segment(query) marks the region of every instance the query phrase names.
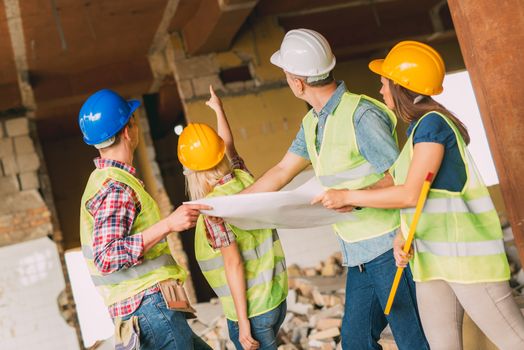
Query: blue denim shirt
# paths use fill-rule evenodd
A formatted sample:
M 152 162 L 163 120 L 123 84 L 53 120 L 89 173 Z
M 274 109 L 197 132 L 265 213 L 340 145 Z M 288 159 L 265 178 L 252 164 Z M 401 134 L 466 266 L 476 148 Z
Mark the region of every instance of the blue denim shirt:
M 360 152 L 369 163 L 373 165 L 378 172 L 384 172 L 390 168 L 397 158 L 399 153 L 398 147 L 391 134 L 393 126 L 388 116 L 373 104 L 368 101 L 361 100 L 354 113 L 354 123 L 357 142 Z M 395 230 L 379 237 L 374 238 L 354 243 L 349 243 L 338 237 L 341 247 L 345 266 L 356 266 L 370 261 L 392 248 L 393 239 L 395 235 Z M 317 152 L 320 148 L 327 117 L 334 112 L 340 102 L 342 96 L 347 90 L 345 82 L 337 82 L 337 89 L 319 113 L 313 110 L 314 114 L 318 119 L 316 144 Z M 309 160 L 303 127 L 301 127 L 288 151 Z

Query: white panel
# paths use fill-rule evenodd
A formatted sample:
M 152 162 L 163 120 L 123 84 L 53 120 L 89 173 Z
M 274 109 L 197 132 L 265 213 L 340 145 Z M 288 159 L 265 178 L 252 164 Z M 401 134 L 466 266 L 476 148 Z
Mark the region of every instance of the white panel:
M 38 348 L 42 350 L 61 349 L 73 350 L 79 348 L 74 329 L 67 325 L 59 313 L 57 301 L 58 296 L 65 286 L 58 254 L 55 244 L 47 238 L 39 239 L 0 248 L 0 323 L 0 349 L 7 350 Z
M 74 297 L 84 344 L 87 347 L 91 346 L 98 340 L 103 340 L 112 337 L 114 332 L 114 327 L 106 307 L 100 295 L 96 289 L 92 281 L 85 261 L 80 251 L 68 251 L 65 256 Z
M 446 74 L 443 85 L 444 89 L 443 93 L 434 97 L 434 99 L 446 107 L 458 117 L 467 127 L 471 140 L 471 142 L 468 148 L 474 159 L 474 160 L 485 183 L 489 186 L 499 183 L 496 171 L 489 147 L 485 131 L 469 76 L 468 71 Z

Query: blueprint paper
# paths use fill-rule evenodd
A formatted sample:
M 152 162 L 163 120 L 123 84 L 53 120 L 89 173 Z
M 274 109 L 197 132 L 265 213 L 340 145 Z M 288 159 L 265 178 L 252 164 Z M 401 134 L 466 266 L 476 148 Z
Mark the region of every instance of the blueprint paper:
M 310 203 L 313 198 L 325 190 L 315 177 L 292 191 L 270 192 L 225 196 L 202 199 L 185 203 L 210 205 L 214 210 L 202 210 L 203 214 L 223 218 L 226 222 L 243 229 L 283 228 L 288 229 L 308 228 L 327 225 L 342 221 L 355 220 L 354 213 L 341 213 L 324 208 L 321 204 L 311 205 Z

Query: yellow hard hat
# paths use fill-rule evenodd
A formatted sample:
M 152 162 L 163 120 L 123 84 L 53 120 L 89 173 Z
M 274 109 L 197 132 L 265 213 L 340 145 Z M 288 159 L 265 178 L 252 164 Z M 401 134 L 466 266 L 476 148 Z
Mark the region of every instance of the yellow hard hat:
M 224 142 L 212 128 L 206 124 L 200 123 L 190 123 L 184 129 L 179 137 L 178 144 L 178 157 L 181 163 L 187 168 L 194 171 L 201 171 L 210 169 L 217 165 L 223 159 L 225 152 L 225 146 Z
M 428 45 L 414 41 L 402 41 L 393 47 L 387 55 L 385 59 L 378 59 L 374 60 L 369 63 L 369 69 L 375 73 L 390 79 L 409 90 L 425 95 L 435 95 L 440 94 L 443 90 L 442 84 L 445 73 L 445 67 L 443 59 L 438 52 Z

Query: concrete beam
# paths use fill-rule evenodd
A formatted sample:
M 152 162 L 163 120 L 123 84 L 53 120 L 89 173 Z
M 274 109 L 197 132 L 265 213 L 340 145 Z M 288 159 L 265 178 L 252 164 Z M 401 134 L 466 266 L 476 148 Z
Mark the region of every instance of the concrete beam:
M 425 42 L 429 44 L 433 43 L 437 43 L 450 40 L 456 40 L 456 34 L 454 30 L 445 30 L 445 31 L 428 34 L 406 37 L 397 38 L 390 40 L 352 46 L 343 47 L 334 49 L 334 53 L 338 60 L 342 61 L 357 57 L 361 54 L 366 54 L 373 51 L 389 49 L 402 40 L 413 40 Z
M 171 74 L 170 68 L 166 58 L 165 51 L 166 46 L 169 40 L 169 34 L 168 29 L 178 7 L 180 0 L 169 0 L 164 11 L 163 15 L 154 37 L 148 53 L 148 58 L 153 76 L 154 80 L 149 90 L 149 93 L 157 92 L 162 82 L 163 78 Z
M 6 14 L 8 29 L 17 72 L 17 78 L 23 106 L 29 110 L 36 110 L 36 103 L 32 87 L 29 81 L 29 73 L 26 50 L 25 40 L 22 20 L 19 0 L 3 0 Z
M 400 0 L 376 0 L 372 1 L 368 0 L 354 0 L 352 1 L 347 1 L 343 3 L 328 5 L 288 12 L 287 12 L 277 16 L 282 18 L 287 17 L 291 17 L 307 15 L 314 14 L 331 11 L 335 11 L 352 7 L 367 6 L 374 6 L 383 3 L 395 2 Z
M 0 100 L 0 112 L 12 109 L 16 109 L 25 110 L 22 105 L 22 101 L 21 99 L 19 85 L 17 81 L 13 81 L 5 84 L 0 84 L 0 96 L 2 97 Z
M 198 9 L 182 30 L 186 51 L 191 55 L 208 53 L 216 51 L 223 51 L 228 49 L 234 37 L 239 29 L 258 2 L 258 0 L 202 0 Z
M 496 167 L 505 204 L 521 260 L 524 263 L 524 188 L 521 180 L 524 173 L 524 117 L 524 101 L 522 97 L 522 88 L 524 84 L 524 70 L 521 57 L 524 50 L 524 8 L 521 0 L 494 1 L 488 0 L 467 1 L 449 0 L 449 6 L 466 67 L 469 72 Z

